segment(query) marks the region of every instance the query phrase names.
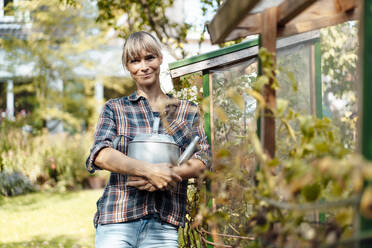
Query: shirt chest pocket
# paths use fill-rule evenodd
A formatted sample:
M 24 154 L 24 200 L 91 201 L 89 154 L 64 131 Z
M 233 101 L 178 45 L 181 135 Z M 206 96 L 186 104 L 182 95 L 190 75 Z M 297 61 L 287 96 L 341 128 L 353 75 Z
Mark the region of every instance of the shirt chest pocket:
M 117 127 L 117 133 L 115 139 L 114 137 L 113 146 L 114 148 L 124 153 L 125 154 L 127 154 L 128 149 L 128 145 L 131 140 L 133 140 L 136 135 L 141 132 L 141 128 L 140 128 L 135 125 L 130 125 L 129 121 L 124 123 Z

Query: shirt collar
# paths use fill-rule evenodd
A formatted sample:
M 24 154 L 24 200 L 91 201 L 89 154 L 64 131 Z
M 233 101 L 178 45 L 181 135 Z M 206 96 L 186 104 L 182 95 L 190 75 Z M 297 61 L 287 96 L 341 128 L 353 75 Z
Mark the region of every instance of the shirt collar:
M 129 100 L 134 102 L 139 100 L 142 96 L 138 95 L 137 92 L 138 91 L 134 91 L 128 98 Z
M 140 99 L 145 97 L 142 96 L 137 94 L 137 91 L 134 91 L 131 95 L 130 94 L 128 98 L 129 100 L 134 102 L 139 100 Z M 174 96 L 170 94 L 165 94 L 170 98 L 174 98 Z

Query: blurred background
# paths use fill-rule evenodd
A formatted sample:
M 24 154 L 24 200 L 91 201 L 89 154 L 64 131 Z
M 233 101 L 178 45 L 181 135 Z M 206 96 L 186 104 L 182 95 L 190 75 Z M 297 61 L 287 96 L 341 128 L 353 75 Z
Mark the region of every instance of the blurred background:
M 175 89 L 169 76 L 168 63 L 243 41 L 228 42 L 217 46 L 211 45 L 204 23 L 211 20 L 223 0 L 159 0 L 153 1 L 113 0 L 0 0 L 0 247 L 94 247 L 93 216 L 96 210 L 95 203 L 101 195 L 108 176 L 106 172 L 97 172 L 92 176 L 85 170 L 85 164 L 93 139 L 93 133 L 101 107 L 108 99 L 128 95 L 136 88 L 121 63 L 121 52 L 124 39 L 132 32 L 142 30 L 151 32 L 162 42 L 164 57 L 161 75 L 162 89 L 167 92 L 184 95 L 191 99 L 200 93 L 200 87 L 190 84 L 181 89 Z M 323 114 L 333 120 L 340 129 L 345 148 L 354 151 L 356 136 L 356 97 L 355 82 L 358 41 L 356 22 L 348 22 L 321 30 Z

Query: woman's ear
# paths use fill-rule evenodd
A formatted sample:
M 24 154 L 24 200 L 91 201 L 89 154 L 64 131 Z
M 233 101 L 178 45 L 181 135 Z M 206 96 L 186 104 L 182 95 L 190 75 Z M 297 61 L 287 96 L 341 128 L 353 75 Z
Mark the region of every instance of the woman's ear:
M 163 56 L 161 55 L 159 55 L 160 64 L 162 64 L 163 60 Z

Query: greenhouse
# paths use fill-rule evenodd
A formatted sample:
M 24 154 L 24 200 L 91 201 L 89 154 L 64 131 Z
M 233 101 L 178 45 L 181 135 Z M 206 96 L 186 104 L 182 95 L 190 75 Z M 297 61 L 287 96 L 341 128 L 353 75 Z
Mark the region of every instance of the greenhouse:
M 321 141 L 322 132 L 333 132 L 325 126 L 327 121 L 339 129 L 340 146 L 349 152 L 356 152 L 360 146 L 363 155 L 370 160 L 371 154 L 368 116 L 369 103 L 360 100 L 359 108 L 355 98 L 362 99 L 358 90 L 364 89 L 362 95 L 367 96 L 369 87 L 367 83 L 370 76 L 368 70 L 370 52 L 365 46 L 361 66 L 365 70 L 361 77 L 355 76 L 361 71 L 356 68 L 339 68 L 336 63 L 329 63 L 329 49 L 343 54 L 344 50 L 327 47 L 327 35 L 335 35 L 326 28 L 334 26 L 344 31 L 359 24 L 352 20 L 361 20 L 359 38 L 361 43 L 368 44 L 371 40 L 370 33 L 371 21 L 358 1 L 247 1 L 243 2 L 231 0 L 224 3 L 207 27 L 213 43 L 222 43 L 246 38 L 243 42 L 169 64 L 170 74 L 177 89 L 187 85 L 197 87 L 196 91 L 204 94 L 199 96 L 205 117 L 205 126 L 211 146 L 215 170 L 224 176 L 212 176 L 206 189 L 210 199 L 205 201 L 208 210 L 213 212 L 202 231 L 204 244 L 218 247 L 316 247 L 320 245 L 311 242 L 333 243 L 331 236 L 336 234 L 343 236 L 334 247 L 368 247 L 371 224 L 363 211 L 364 206 L 360 207 L 360 198 L 346 192 L 334 194 L 326 178 L 331 171 L 324 172 L 323 178 L 319 169 L 305 169 L 318 163 L 331 163 L 316 160 L 338 159 L 344 156 L 340 150 L 336 151 L 322 147 L 333 144 Z M 342 107 L 338 114 L 330 96 L 339 94 L 337 87 L 329 86 L 333 84 L 350 83 L 349 92 L 353 97 L 344 97 L 339 103 Z M 280 215 L 287 215 L 300 220 L 293 231 L 282 223 L 294 221 Z M 334 160 L 329 166 L 342 172 L 345 161 Z M 339 78 L 328 75 L 332 71 L 343 70 L 343 80 L 336 82 Z M 254 226 L 259 215 L 265 220 L 259 232 Z M 290 167 L 297 163 L 303 163 L 303 173 Z M 290 182 L 293 175 L 302 177 L 303 182 Z M 330 234 L 335 222 L 342 231 Z M 347 214 L 350 218 L 348 223 L 337 219 Z M 260 139 L 263 149 L 255 147 Z M 345 185 L 350 178 L 344 175 Z M 334 139 L 325 134 L 324 139 Z M 245 197 L 238 193 L 247 192 Z M 256 133 L 257 139 L 250 137 Z M 274 53 L 271 58 L 268 52 Z M 326 153 L 329 158 L 323 158 Z M 254 208 L 259 204 L 264 206 Z

